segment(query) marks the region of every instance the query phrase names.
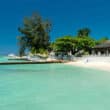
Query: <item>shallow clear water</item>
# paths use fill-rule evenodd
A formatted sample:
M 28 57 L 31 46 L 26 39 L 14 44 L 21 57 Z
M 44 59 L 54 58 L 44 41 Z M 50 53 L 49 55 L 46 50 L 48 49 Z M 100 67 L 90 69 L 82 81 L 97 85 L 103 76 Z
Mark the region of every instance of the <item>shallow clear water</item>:
M 60 64 L 44 64 L 40 65 L 38 64 L 36 65 L 16 65 L 10 66 L 12 65 L 4 66 L 0 66 L 0 110 L 109 110 L 110 108 L 110 74 L 109 72 L 99 71 L 91 69 L 86 69 Z
M 0 56 L 0 62 L 27 62 L 27 60 L 8 60 L 8 57 L 6 56 Z
M 4 56 L 0 56 L 0 62 L 7 62 L 8 60 L 8 58 Z

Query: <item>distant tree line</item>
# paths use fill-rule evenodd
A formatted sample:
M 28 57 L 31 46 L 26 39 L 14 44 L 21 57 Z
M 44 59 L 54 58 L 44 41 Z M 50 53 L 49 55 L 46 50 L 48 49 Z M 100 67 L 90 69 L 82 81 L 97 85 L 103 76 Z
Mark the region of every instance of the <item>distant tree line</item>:
M 90 35 L 91 30 L 89 28 L 85 28 L 79 29 L 76 36 L 63 36 L 59 38 L 58 38 L 53 42 L 50 41 L 50 34 L 49 34 L 51 30 L 52 24 L 47 20 L 43 20 L 42 17 L 37 14 L 34 14 L 30 17 L 28 17 L 24 18 L 24 21 L 23 26 L 18 28 L 18 29 L 21 34 L 18 38 L 19 44 L 19 55 L 21 56 L 25 55 L 25 51 L 26 49 L 33 54 L 39 53 L 44 54 L 42 53 L 48 54 L 48 52 L 53 51 L 56 53 L 61 52 L 63 52 L 65 54 L 71 53 L 75 55 L 80 54 L 89 54 L 91 50 L 94 46 L 102 43 L 109 39 L 107 38 L 109 37 L 103 37 L 99 40 L 93 39 Z

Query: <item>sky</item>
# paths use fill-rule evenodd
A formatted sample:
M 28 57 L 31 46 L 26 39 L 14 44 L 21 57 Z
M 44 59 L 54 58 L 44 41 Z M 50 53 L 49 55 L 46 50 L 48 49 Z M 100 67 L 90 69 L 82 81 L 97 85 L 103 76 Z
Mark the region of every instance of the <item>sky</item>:
M 47 19 L 51 21 L 52 25 L 52 29 L 50 34 L 51 38 L 51 40 L 55 40 L 57 37 L 61 37 L 66 35 L 70 35 L 74 36 L 77 34 L 77 30 L 79 30 L 81 28 L 87 27 L 91 29 L 91 36 L 96 39 L 100 39 L 102 37 L 106 36 L 110 38 L 110 1 L 108 0 L 0 0 L 0 54 L 6 54 L 10 53 L 17 52 L 18 48 L 17 38 L 20 34 L 18 31 L 18 27 L 22 26 L 24 17 L 33 15 L 32 14 L 32 13 L 37 12 L 42 16 L 44 20 Z

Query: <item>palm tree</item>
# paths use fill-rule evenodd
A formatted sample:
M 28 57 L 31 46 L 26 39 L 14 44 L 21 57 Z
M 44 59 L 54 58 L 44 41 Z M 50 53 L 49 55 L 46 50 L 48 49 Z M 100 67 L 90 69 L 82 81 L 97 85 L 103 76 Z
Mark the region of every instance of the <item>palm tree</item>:
M 79 29 L 77 34 L 79 38 L 80 37 L 88 37 L 90 33 L 91 32 L 89 28 L 82 28 L 84 29 Z

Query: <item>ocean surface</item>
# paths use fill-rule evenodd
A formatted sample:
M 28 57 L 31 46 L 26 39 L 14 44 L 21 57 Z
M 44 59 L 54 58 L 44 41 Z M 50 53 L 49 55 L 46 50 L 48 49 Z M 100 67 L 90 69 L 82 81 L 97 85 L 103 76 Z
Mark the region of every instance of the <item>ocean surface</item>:
M 60 64 L 37 64 L 31 65 L 33 64 L 29 65 L 8 65 L 0 66 L 0 110 L 110 110 L 110 74 L 109 72 L 99 71 L 91 69 L 87 69 Z
M 0 62 L 28 62 L 25 60 L 9 60 L 9 57 L 7 56 L 0 56 Z

